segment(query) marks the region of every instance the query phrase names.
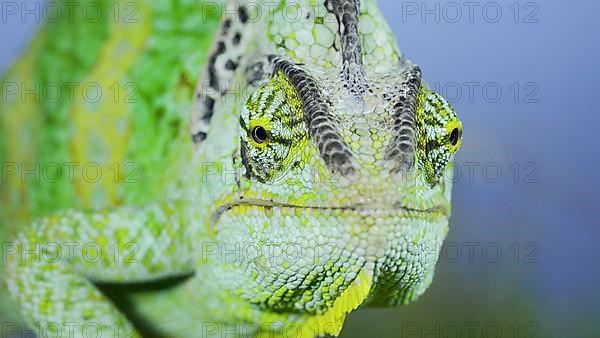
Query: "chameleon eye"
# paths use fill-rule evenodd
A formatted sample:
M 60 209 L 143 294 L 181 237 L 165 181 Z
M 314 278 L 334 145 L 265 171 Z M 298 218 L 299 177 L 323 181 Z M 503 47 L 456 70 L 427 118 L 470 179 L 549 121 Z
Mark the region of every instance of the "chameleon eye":
M 460 140 L 461 136 L 461 131 L 458 129 L 460 128 L 454 128 L 451 133 L 449 137 L 449 141 L 452 146 L 456 146 Z
M 272 182 L 286 173 L 286 169 L 291 165 L 295 156 L 299 156 L 300 150 L 305 148 L 308 137 L 300 99 L 295 89 L 289 82 L 283 73 L 277 72 L 270 81 L 259 86 L 252 94 L 242 108 L 240 114 L 240 156 L 246 170 L 246 178 L 255 179 L 263 183 Z
M 261 126 L 258 126 L 252 129 L 252 136 L 255 142 L 261 144 L 267 141 L 268 137 L 268 133 L 265 129 L 265 128 Z
M 462 142 L 462 125 L 454 110 L 444 98 L 435 92 L 426 91 L 423 105 L 417 115 L 418 137 L 417 157 L 419 164 L 423 170 L 428 183 L 433 186 L 440 182 L 448 168 L 448 164 L 453 160 L 453 156 L 458 150 Z

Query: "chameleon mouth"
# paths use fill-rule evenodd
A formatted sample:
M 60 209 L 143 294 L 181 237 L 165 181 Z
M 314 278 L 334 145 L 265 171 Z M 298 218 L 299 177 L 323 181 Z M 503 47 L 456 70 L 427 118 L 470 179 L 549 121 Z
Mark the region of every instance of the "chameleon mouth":
M 214 226 L 222 215 L 231 210 L 238 207 L 278 208 L 279 209 L 317 211 L 322 211 L 332 213 L 345 213 L 362 214 L 371 216 L 376 215 L 385 217 L 386 215 L 415 214 L 422 214 L 437 215 L 442 217 L 449 218 L 449 208 L 441 205 L 421 209 L 404 206 L 400 204 L 395 204 L 387 206 L 382 206 L 362 204 L 343 206 L 323 206 L 301 205 L 271 201 L 259 200 L 238 200 L 223 205 L 218 208 L 211 219 L 211 226 Z

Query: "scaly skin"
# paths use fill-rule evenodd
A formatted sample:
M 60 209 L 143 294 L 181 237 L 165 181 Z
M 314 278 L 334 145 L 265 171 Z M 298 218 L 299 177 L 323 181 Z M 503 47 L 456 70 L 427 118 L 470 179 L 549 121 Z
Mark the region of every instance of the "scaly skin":
M 346 315 L 360 306 L 385 306 L 409 303 L 423 293 L 431 282 L 440 247 L 447 232 L 450 207 L 452 157 L 461 144 L 461 125 L 454 111 L 442 97 L 426 89 L 419 68 L 402 56 L 374 0 L 282 1 L 276 6 L 268 2 L 233 1 L 220 8 L 213 3 L 139 2 L 139 23 L 123 24 L 124 19 L 89 26 L 95 30 L 84 43 L 73 38 L 84 32 L 85 21 L 48 25 L 3 81 L 10 82 L 98 82 L 104 89 L 117 82 L 139 85 L 135 103 L 112 99 L 110 95 L 93 105 L 82 100 L 53 102 L 12 101 L 2 105 L 0 128 L 9 131 L 0 152 L 5 162 L 98 162 L 107 173 L 113 163 L 133 162 L 140 167 L 140 184 L 128 184 L 109 175 L 96 182 L 33 183 L 13 178 L 2 191 L 4 221 L 12 227 L 29 221 L 6 249 L 5 280 L 11 297 L 33 329 L 60 335 L 53 323 L 63 329 L 75 326 L 75 335 L 83 335 L 90 324 L 108 334 L 137 337 L 145 333 L 172 337 L 211 336 L 338 336 Z M 24 134 L 33 134 L 35 148 L 20 140 Z M 135 285 L 169 279 L 148 289 Z M 194 78 L 203 70 L 191 101 Z M 97 259 L 90 259 L 89 248 L 101 252 Z M 216 19 L 224 11 L 220 29 Z

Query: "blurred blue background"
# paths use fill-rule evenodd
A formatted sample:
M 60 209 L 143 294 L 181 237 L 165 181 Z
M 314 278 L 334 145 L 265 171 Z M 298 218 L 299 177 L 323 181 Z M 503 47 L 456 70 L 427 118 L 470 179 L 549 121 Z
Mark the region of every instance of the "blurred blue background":
M 600 105 L 595 101 L 600 92 L 600 30 L 597 17 L 600 12 L 600 2 L 592 0 L 564 0 L 457 2 L 379 0 L 380 7 L 395 32 L 402 51 L 421 66 L 426 81 L 449 99 L 459 113 L 464 126 L 464 144 L 457 157 L 452 223 L 432 287 L 422 298 L 413 305 L 392 309 L 373 309 L 352 313 L 342 333 L 346 337 L 600 337 L 600 222 L 595 212 L 600 196 L 598 127 L 600 123 Z M 35 28 L 34 22 L 8 19 L 1 22 L 0 72 L 4 70 L 26 45 Z

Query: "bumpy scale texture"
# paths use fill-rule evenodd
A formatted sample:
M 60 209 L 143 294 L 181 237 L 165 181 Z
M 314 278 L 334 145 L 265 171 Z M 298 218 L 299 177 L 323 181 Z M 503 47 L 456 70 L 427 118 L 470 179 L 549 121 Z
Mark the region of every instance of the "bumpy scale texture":
M 97 182 L 65 176 L 57 180 L 23 180 L 16 174 L 1 182 L 1 225 L 11 239 L 4 253 L 3 277 L 12 300 L 32 328 L 40 334 L 59 336 L 74 323 L 75 336 L 85 335 L 90 324 L 105 333 L 120 336 L 166 336 L 313 337 L 340 334 L 346 315 L 361 306 L 387 306 L 409 303 L 422 294 L 431 283 L 439 251 L 447 232 L 450 209 L 452 159 L 461 144 L 462 127 L 453 108 L 440 96 L 430 91 L 422 79 L 421 69 L 402 55 L 374 0 L 304 0 L 211 2 L 174 0 L 155 2 L 135 1 L 135 23 L 128 12 L 91 24 L 82 17 L 46 24 L 24 55 L 2 79 L 7 83 L 22 83 L 40 92 L 45 84 L 75 82 L 75 93 L 93 81 L 106 93 L 95 103 L 77 96 L 72 100 L 13 96 L 0 107 L 0 155 L 3 162 L 45 167 L 54 162 L 67 173 L 67 163 L 97 163 L 105 174 Z M 109 12 L 111 4 L 101 1 L 97 4 Z

